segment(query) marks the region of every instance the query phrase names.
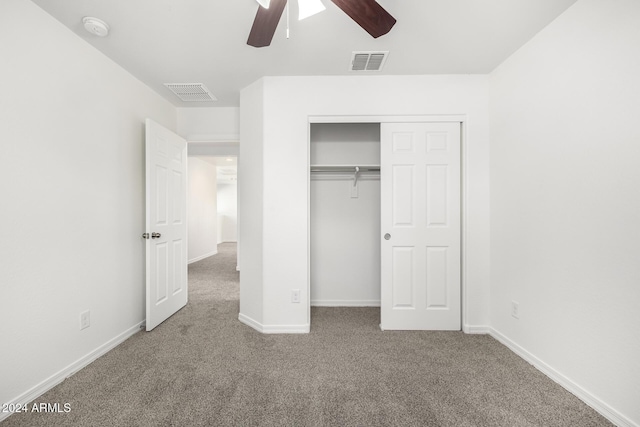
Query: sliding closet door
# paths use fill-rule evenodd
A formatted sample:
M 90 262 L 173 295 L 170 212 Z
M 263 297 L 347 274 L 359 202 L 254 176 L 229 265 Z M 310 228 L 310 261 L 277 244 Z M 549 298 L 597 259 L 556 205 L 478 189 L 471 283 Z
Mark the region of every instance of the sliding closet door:
M 460 123 L 388 123 L 381 126 L 381 283 L 381 328 L 391 330 L 461 330 L 461 282 L 460 127 Z

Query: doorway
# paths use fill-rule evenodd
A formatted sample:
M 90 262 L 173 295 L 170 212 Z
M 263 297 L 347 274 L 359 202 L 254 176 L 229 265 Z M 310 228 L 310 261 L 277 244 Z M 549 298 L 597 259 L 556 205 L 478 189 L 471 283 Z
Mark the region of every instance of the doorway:
M 189 199 L 188 203 L 189 255 L 189 263 L 193 263 L 218 253 L 218 245 L 227 242 L 237 243 L 237 156 L 208 156 L 198 155 L 189 157 Z

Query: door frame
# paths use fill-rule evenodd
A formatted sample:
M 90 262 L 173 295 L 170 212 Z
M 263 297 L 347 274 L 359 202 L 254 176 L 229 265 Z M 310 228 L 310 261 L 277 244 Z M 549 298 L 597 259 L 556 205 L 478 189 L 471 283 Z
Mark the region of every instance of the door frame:
M 468 119 L 466 114 L 454 114 L 450 115 L 310 115 L 307 119 L 307 140 L 306 144 L 307 152 L 307 237 L 307 324 L 311 326 L 311 221 L 311 180 L 310 167 L 311 163 L 310 154 L 310 145 L 311 141 L 310 128 L 312 124 L 329 123 L 420 123 L 439 122 L 460 123 L 461 144 L 460 149 L 461 191 L 461 222 L 460 226 L 461 244 L 461 272 L 461 331 L 468 333 L 465 329 L 468 308 L 467 299 L 467 276 L 466 272 L 467 260 L 467 250 L 468 190 L 468 173 L 467 169 L 468 165 L 467 134 L 467 123 Z

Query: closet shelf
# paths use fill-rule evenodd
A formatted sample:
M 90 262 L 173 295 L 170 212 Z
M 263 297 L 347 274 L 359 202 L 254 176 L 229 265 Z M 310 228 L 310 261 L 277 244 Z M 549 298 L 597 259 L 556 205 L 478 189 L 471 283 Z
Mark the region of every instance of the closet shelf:
M 361 173 L 366 172 L 380 172 L 380 165 L 357 165 L 310 165 L 310 172 L 326 172 L 349 173 L 354 173 L 356 170 Z

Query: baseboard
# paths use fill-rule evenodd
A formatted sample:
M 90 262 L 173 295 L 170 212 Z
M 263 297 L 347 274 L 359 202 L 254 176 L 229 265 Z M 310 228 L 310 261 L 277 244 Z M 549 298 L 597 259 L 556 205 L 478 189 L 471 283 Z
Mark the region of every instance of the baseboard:
M 140 331 L 144 321 L 142 321 L 102 345 L 69 365 L 9 402 L 2 402 L 11 405 L 25 405 L 34 400 L 82 369 L 126 340 L 136 333 Z M 11 415 L 11 413 L 4 412 L 0 412 L 0 422 Z
M 304 324 L 302 325 L 263 325 L 263 333 L 268 334 L 305 334 L 310 332 L 310 324 Z
M 302 334 L 310 332 L 310 324 L 298 325 L 264 325 L 245 315 L 240 313 L 237 319 L 242 323 L 251 327 L 259 332 L 266 334 Z
M 380 307 L 381 304 L 380 300 L 311 300 L 311 306 L 320 307 Z
M 191 264 L 209 257 L 217 254 L 218 253 L 217 250 L 211 252 L 201 256 L 188 260 L 188 264 Z
M 464 333 L 469 334 L 489 334 L 490 332 L 490 327 L 486 325 L 471 325 L 465 324 L 462 329 Z
M 507 347 L 530 364 L 581 400 L 615 425 L 619 427 L 638 427 L 638 425 L 611 407 L 596 396 L 583 388 L 567 377 L 544 362 L 531 353 L 514 342 L 498 331 L 493 328 L 489 328 L 489 334 L 498 341 Z
M 244 324 L 262 333 L 263 328 L 261 324 L 253 319 L 241 313 L 239 313 L 238 318 L 239 321 Z

